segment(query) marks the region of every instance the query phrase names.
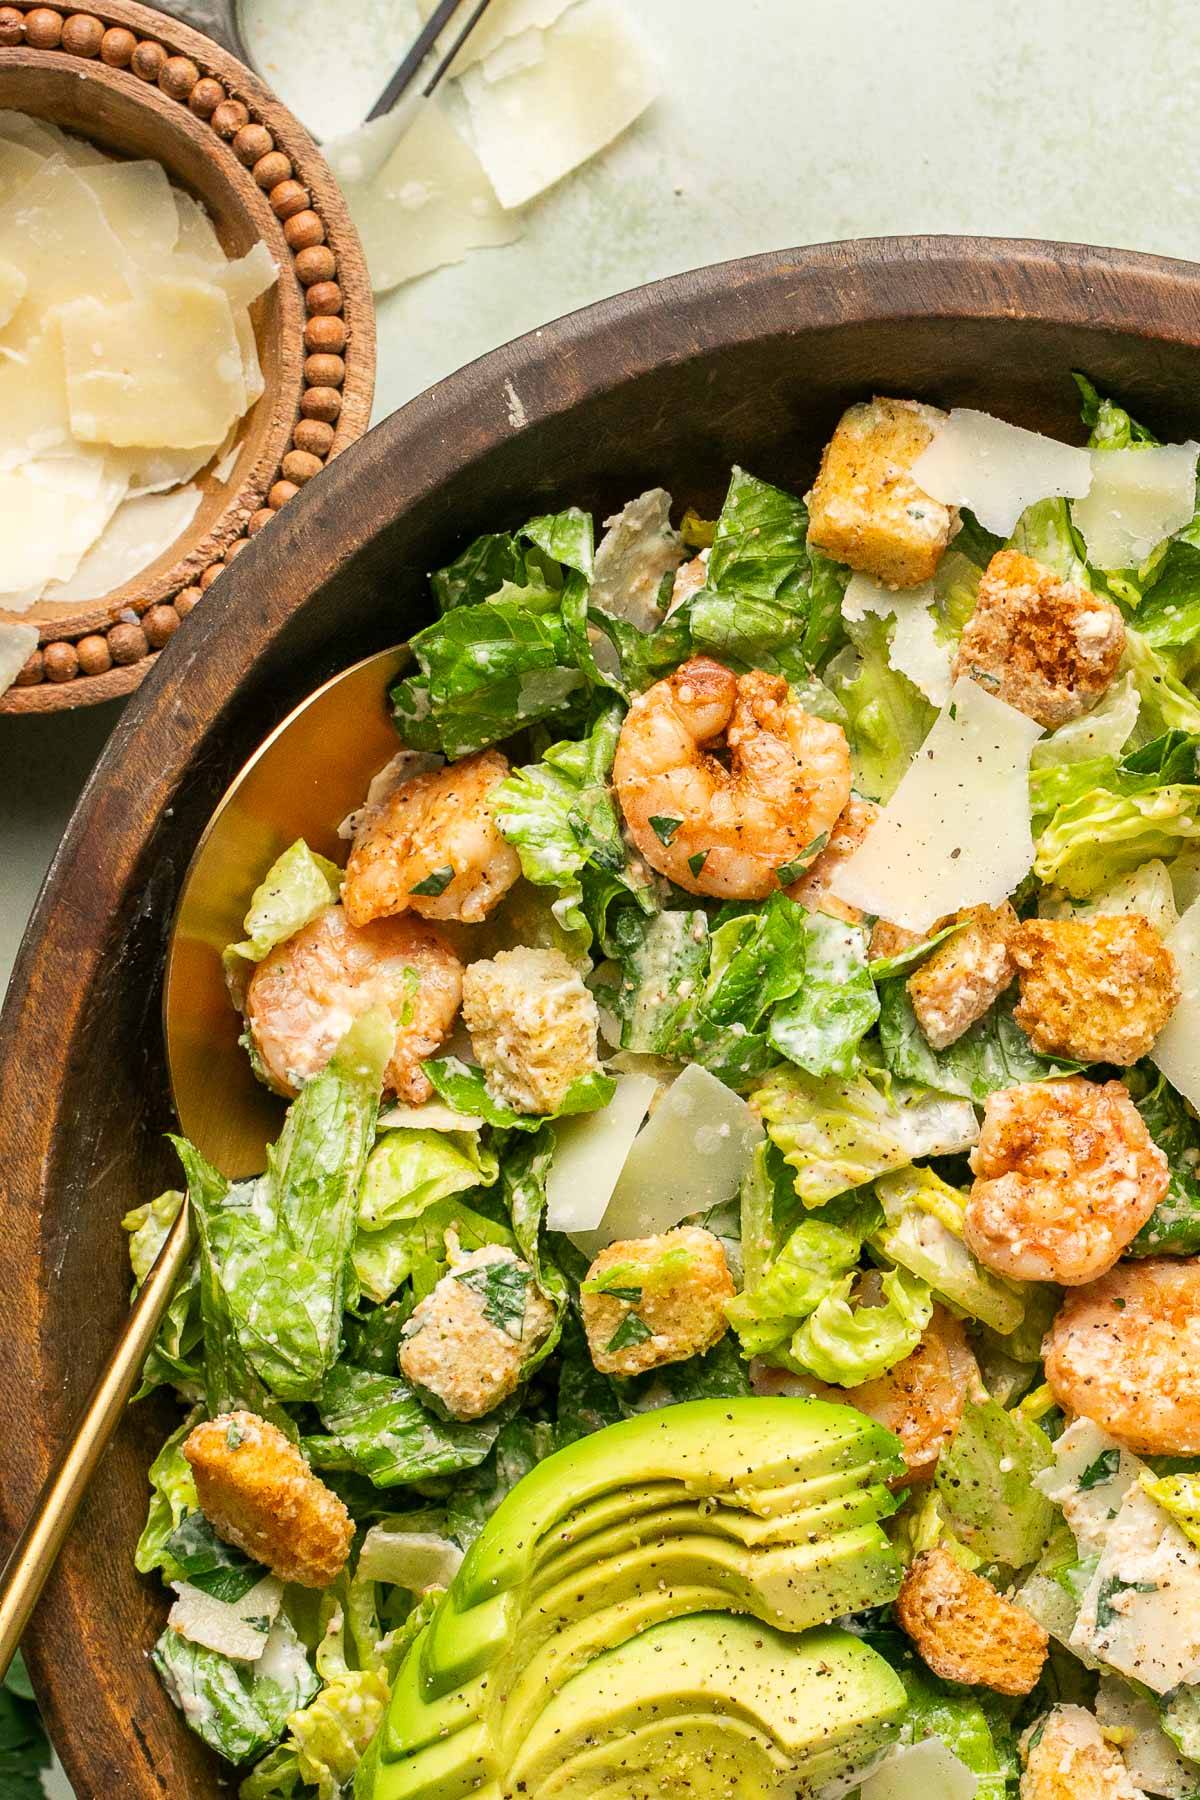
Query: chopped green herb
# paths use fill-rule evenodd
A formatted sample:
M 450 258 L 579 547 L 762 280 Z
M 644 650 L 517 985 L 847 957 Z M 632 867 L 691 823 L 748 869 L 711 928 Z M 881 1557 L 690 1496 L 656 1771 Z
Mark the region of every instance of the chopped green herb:
M 1151 1581 L 1128 1583 L 1117 1577 L 1113 1577 L 1103 1584 L 1097 1597 L 1096 1622 L 1098 1629 L 1102 1630 L 1108 1627 L 1120 1616 L 1113 1602 L 1124 1593 L 1150 1594 L 1158 1592 L 1158 1584 Z
M 636 1305 L 643 1298 L 643 1288 L 635 1286 L 609 1286 L 602 1278 L 595 1281 L 585 1281 L 581 1286 L 581 1293 L 601 1293 Z
M 452 866 L 448 865 L 436 870 L 408 891 L 412 895 L 438 897 L 444 892 L 454 878 L 455 872 Z
M 1087 1491 L 1111 1479 L 1117 1474 L 1120 1463 L 1120 1450 L 1114 1447 L 1101 1453 L 1080 1475 L 1078 1485 L 1080 1491 Z
M 698 876 L 706 863 L 709 853 L 708 849 L 696 853 L 688 858 L 688 866 L 694 876 Z
M 610 1354 L 645 1341 L 654 1335 L 650 1329 L 636 1312 L 630 1311 L 622 1320 L 606 1347 L 606 1353 Z
M 244 1434 L 236 1421 L 231 1421 L 227 1428 L 226 1435 L 227 1446 L 231 1449 L 238 1449 L 244 1441 Z
M 531 1270 L 516 1262 L 505 1259 L 488 1263 L 457 1273 L 454 1278 L 480 1295 L 484 1317 L 498 1329 L 519 1342 L 523 1332 L 527 1290 L 532 1278 Z
M 781 887 L 787 887 L 803 875 L 811 862 L 819 852 L 825 848 L 829 836 L 828 832 L 822 832 L 815 837 L 799 854 L 793 861 L 777 869 L 776 875 Z
M 951 720 L 957 720 L 957 707 L 956 703 L 951 702 L 948 710 Z
M 682 819 L 664 815 L 651 815 L 649 822 L 660 842 L 665 846 L 669 846 L 675 834 L 682 823 Z

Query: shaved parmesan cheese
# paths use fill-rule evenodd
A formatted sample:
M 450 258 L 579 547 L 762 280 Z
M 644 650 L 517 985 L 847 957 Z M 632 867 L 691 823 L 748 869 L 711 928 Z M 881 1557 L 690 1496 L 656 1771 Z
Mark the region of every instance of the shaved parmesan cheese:
M 854 573 L 847 586 L 842 609 L 844 618 L 852 622 L 862 619 L 867 613 L 895 621 L 888 654 L 891 666 L 906 677 L 937 707 L 943 706 L 949 698 L 951 682 L 951 655 L 949 646 L 939 643 L 933 609 L 935 584 L 931 581 L 903 591 L 891 591 L 863 573 Z
M 1200 1107 L 1200 899 L 1190 906 L 1166 940 L 1175 960 L 1182 995 L 1169 1020 L 1150 1052 L 1151 1059 L 1172 1084 L 1195 1106 Z
M 412 121 L 398 137 L 396 121 L 386 116 L 327 146 L 326 153 L 345 196 L 364 245 L 374 290 L 380 293 L 445 264 L 459 261 L 470 249 L 508 244 L 520 235 L 520 222 L 503 211 L 476 156 L 434 100 L 424 100 L 409 116 Z
M 657 601 L 664 576 L 675 571 L 685 555 L 681 536 L 670 524 L 671 496 L 660 488 L 647 491 L 605 521 L 606 531 L 596 550 L 590 601 L 615 616 L 626 619 L 643 632 L 649 632 L 664 617 Z
M 917 1743 L 896 1745 L 860 1786 L 860 1800 L 910 1800 L 917 1794 L 936 1796 L 936 1800 L 973 1800 L 978 1788 L 977 1778 L 940 1738 L 928 1737 Z
M 219 288 L 199 281 L 163 279 L 147 283 L 136 298 L 124 304 L 105 304 L 93 298 L 77 299 L 59 309 L 72 429 L 79 440 L 117 445 L 202 446 L 219 440 L 247 407 L 242 360 L 229 301 Z M 191 379 L 181 380 L 180 371 L 192 371 Z
M 73 575 L 66 581 L 48 584 L 42 596 L 45 601 L 73 602 L 99 599 L 142 573 L 167 552 L 190 525 L 200 505 L 203 494 L 194 486 L 128 499 L 117 508 L 107 527 L 83 556 Z
M 501 204 L 509 208 L 523 205 L 611 143 L 651 104 L 660 88 L 652 57 L 616 0 L 581 0 L 544 33 L 542 59 L 499 81 L 489 81 L 479 67 L 469 69 L 462 81 L 476 147 Z
M 46 161 L 32 179 L 0 208 L 0 238 L 6 259 L 19 267 L 26 279 L 26 294 L 17 318 L 40 330 L 50 309 L 86 294 L 107 305 L 127 301 L 131 295 L 130 275 L 135 267 L 107 221 L 95 192 L 60 158 Z
M 0 137 L 0 205 L 25 188 L 31 178 L 41 166 L 44 159 L 35 151 Z
M 665 1232 L 685 1218 L 730 1200 L 738 1191 L 754 1150 L 763 1137 L 762 1126 L 747 1104 L 701 1065 L 691 1065 L 677 1078 L 658 1103 L 652 1117 L 633 1142 L 600 1225 L 595 1231 L 572 1231 L 572 1240 L 590 1257 L 612 1242 Z
M 78 171 L 81 180 L 90 188 L 99 201 L 105 220 L 138 264 L 156 272 L 175 249 L 179 233 L 179 221 L 172 188 L 163 167 L 154 161 L 98 163 Z
M 459 52 L 449 71 L 455 78 L 476 63 L 492 58 L 508 39 L 527 36 L 531 31 L 544 30 L 555 23 L 571 4 L 571 0 L 492 0 L 490 7 Z M 418 0 L 418 9 L 423 20 L 429 20 L 438 0 Z
M 37 647 L 39 634 L 36 627 L 26 624 L 6 621 L 0 618 L 0 695 L 12 685 L 24 664 Z
M 219 272 L 226 259 L 214 226 L 205 209 L 189 195 L 175 189 L 173 193 L 178 225 L 177 253 L 198 260 L 214 275 Z
M 172 1584 L 178 1596 L 168 1617 L 168 1626 L 190 1641 L 238 1660 L 254 1662 L 261 1656 L 282 1603 L 283 1585 L 274 1575 L 267 1575 L 235 1602 L 224 1601 L 186 1582 Z
M 531 29 L 507 40 L 482 62 L 483 79 L 488 82 L 495 82 L 544 60 L 544 33 L 536 29 Z
M 27 285 L 26 278 L 22 271 L 9 261 L 0 258 L 0 327 L 7 325 L 12 318 L 24 297 Z
M 1091 455 L 1092 481 L 1089 493 L 1072 506 L 1072 519 L 1086 542 L 1089 560 L 1103 569 L 1139 567 L 1162 540 L 1179 530 L 1191 520 L 1195 509 L 1197 457 L 1200 445 L 1191 441 L 1180 444 L 1092 450 Z
M 924 931 L 943 915 L 974 904 L 997 905 L 1017 887 L 1033 864 L 1028 775 L 1030 753 L 1042 730 L 1034 722 L 968 679 L 960 679 L 920 751 L 859 849 L 831 876 L 828 889 L 840 899 L 911 930 Z
M 278 268 L 266 244 L 258 240 L 245 255 L 236 261 L 224 262 L 216 271 L 213 278 L 224 291 L 232 309 L 246 308 L 274 285 L 278 278 Z
M 68 580 L 74 573 L 84 552 L 105 527 L 122 495 L 120 487 L 88 487 L 86 466 L 79 460 L 61 459 L 49 479 L 44 479 L 47 465 L 29 464 L 20 469 L 0 473 L 0 590 L 12 608 L 15 596 L 34 587 L 39 591 L 46 578 Z
M 1078 498 L 1088 494 L 1092 479 L 1092 462 L 1088 451 L 1070 446 L 973 409 L 954 409 L 912 467 L 911 478 L 923 492 L 945 504 L 969 508 L 987 530 L 1008 538 L 1025 508 L 1038 500 L 1060 496 Z
M 70 445 L 70 424 L 58 326 L 50 325 L 39 334 L 28 338 L 18 347 L 0 346 L 0 469 L 22 466 L 30 457 Z
M 554 1127 L 555 1152 L 546 1180 L 547 1205 L 546 1220 L 548 1228 L 573 1234 L 594 1231 L 603 1219 L 624 1164 L 657 1089 L 657 1082 L 647 1074 L 628 1073 L 618 1076 L 614 1097 L 602 1111 L 561 1120 Z

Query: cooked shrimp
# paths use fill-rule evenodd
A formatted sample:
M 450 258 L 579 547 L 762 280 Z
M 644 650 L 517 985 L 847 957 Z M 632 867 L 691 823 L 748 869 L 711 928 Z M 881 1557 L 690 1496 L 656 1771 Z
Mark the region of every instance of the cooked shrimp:
M 416 1105 L 428 1098 L 431 1087 L 419 1064 L 440 1046 L 457 1015 L 462 993 L 462 964 L 436 929 L 409 918 L 380 920 L 359 929 L 352 925 L 342 907 L 334 904 L 290 938 L 275 947 L 259 965 L 246 990 L 245 1013 L 253 1044 L 275 1086 L 289 1095 L 326 1064 L 353 1020 L 373 1005 L 384 1004 L 397 1022 L 396 1043 L 385 1073 L 385 1089 Z
M 1195 1456 L 1200 1453 L 1200 1259 L 1162 1258 L 1123 1262 L 1097 1282 L 1068 1295 L 1043 1345 L 1046 1377 L 1058 1403 L 1065 1411 L 1091 1420 L 1128 1449 L 1147 1455 Z
M 634 700 L 621 730 L 614 766 L 614 785 L 636 847 L 651 866 L 688 892 L 737 899 L 764 899 L 781 884 L 794 881 L 825 844 L 850 796 L 849 748 L 842 728 L 810 715 L 791 699 L 784 678 L 757 671 L 740 676 L 707 657 L 695 657 Z M 713 753 L 723 742 L 728 751 L 729 768 Z
M 507 760 L 499 751 L 487 750 L 435 771 L 420 774 L 394 789 L 356 841 L 347 866 L 343 900 L 350 922 L 357 926 L 411 910 L 425 917 L 476 923 L 484 919 L 521 875 L 520 858 L 500 833 L 487 798 L 510 771 Z
M 979 1371 L 961 1324 L 942 1305 L 935 1305 L 931 1321 L 915 1350 L 884 1375 L 855 1389 L 830 1387 L 813 1378 L 756 1363 L 751 1372 L 752 1388 L 759 1394 L 799 1394 L 852 1406 L 899 1436 L 908 1469 L 907 1482 L 931 1476 L 942 1450 L 948 1447 L 958 1430 L 968 1393 L 979 1385 Z
M 978 1145 L 970 1154 L 975 1180 L 965 1213 L 965 1241 L 978 1260 L 1004 1276 L 1076 1286 L 1096 1280 L 1113 1266 L 1168 1191 L 1168 1160 L 1153 1142 L 1125 1087 L 1115 1080 L 1101 1085 L 1078 1076 L 1063 1080 L 1024 1084 L 989 1095 Z

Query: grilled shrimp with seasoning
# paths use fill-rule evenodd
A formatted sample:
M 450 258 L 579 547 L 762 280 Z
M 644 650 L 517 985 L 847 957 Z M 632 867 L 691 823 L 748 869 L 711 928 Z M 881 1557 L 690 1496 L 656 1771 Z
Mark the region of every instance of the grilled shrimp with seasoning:
M 759 670 L 740 676 L 708 657 L 694 657 L 634 700 L 622 727 L 614 764 L 613 783 L 631 836 L 645 862 L 688 892 L 730 899 L 761 899 L 798 879 L 826 843 L 850 797 L 851 770 L 847 740 L 841 727 L 811 715 L 792 699 L 785 679 Z M 716 753 L 727 751 L 728 767 Z
M 454 1022 L 461 1002 L 463 969 L 456 953 L 435 928 L 410 917 L 378 920 L 361 928 L 353 925 L 342 906 L 335 903 L 269 953 L 257 967 L 245 994 L 245 1015 L 252 1042 L 275 1088 L 290 1095 L 326 1064 L 353 1020 L 374 1005 L 383 1004 L 396 1022 L 396 1040 L 384 1077 L 385 1090 L 417 1105 L 429 1097 L 432 1088 L 420 1065 L 439 1048 Z
M 342 900 L 351 923 L 358 926 L 410 910 L 426 918 L 476 923 L 483 920 L 521 876 L 519 856 L 500 834 L 488 797 L 510 772 L 506 757 L 490 749 L 449 766 L 420 774 L 396 787 L 374 812 L 356 839 L 347 867 Z

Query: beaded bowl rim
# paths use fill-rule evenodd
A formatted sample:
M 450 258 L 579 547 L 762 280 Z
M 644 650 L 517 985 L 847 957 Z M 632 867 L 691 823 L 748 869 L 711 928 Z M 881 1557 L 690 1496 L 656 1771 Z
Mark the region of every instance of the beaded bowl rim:
M 262 452 L 230 488 L 215 518 L 183 535 L 172 564 L 137 592 L 137 580 L 61 619 L 30 617 L 40 641 L 14 686 L 0 696 L 0 714 L 44 713 L 93 704 L 128 694 L 141 682 L 179 625 L 232 559 L 288 499 L 369 426 L 375 375 L 374 311 L 365 259 L 345 202 L 314 141 L 281 101 L 234 56 L 189 26 L 131 0 L 106 0 L 88 11 L 16 1 L 0 6 L 0 106 L 4 103 L 5 75 L 69 70 L 114 92 L 124 107 L 141 106 L 202 154 L 266 242 L 280 268 L 276 331 L 279 369 L 246 419 L 262 425 Z M 310 357 L 334 354 L 342 364 L 336 384 L 312 379 Z M 257 172 L 266 157 L 282 156 L 290 167 L 267 185 Z M 297 266 L 297 258 L 318 245 L 329 247 L 335 267 L 327 277 L 328 257 Z M 285 232 L 292 217 L 303 216 L 301 231 L 295 249 Z M 317 394 L 314 410 L 304 411 L 308 395 Z M 143 52 L 140 72 L 129 66 Z M 337 350 L 320 342 L 343 340 Z

